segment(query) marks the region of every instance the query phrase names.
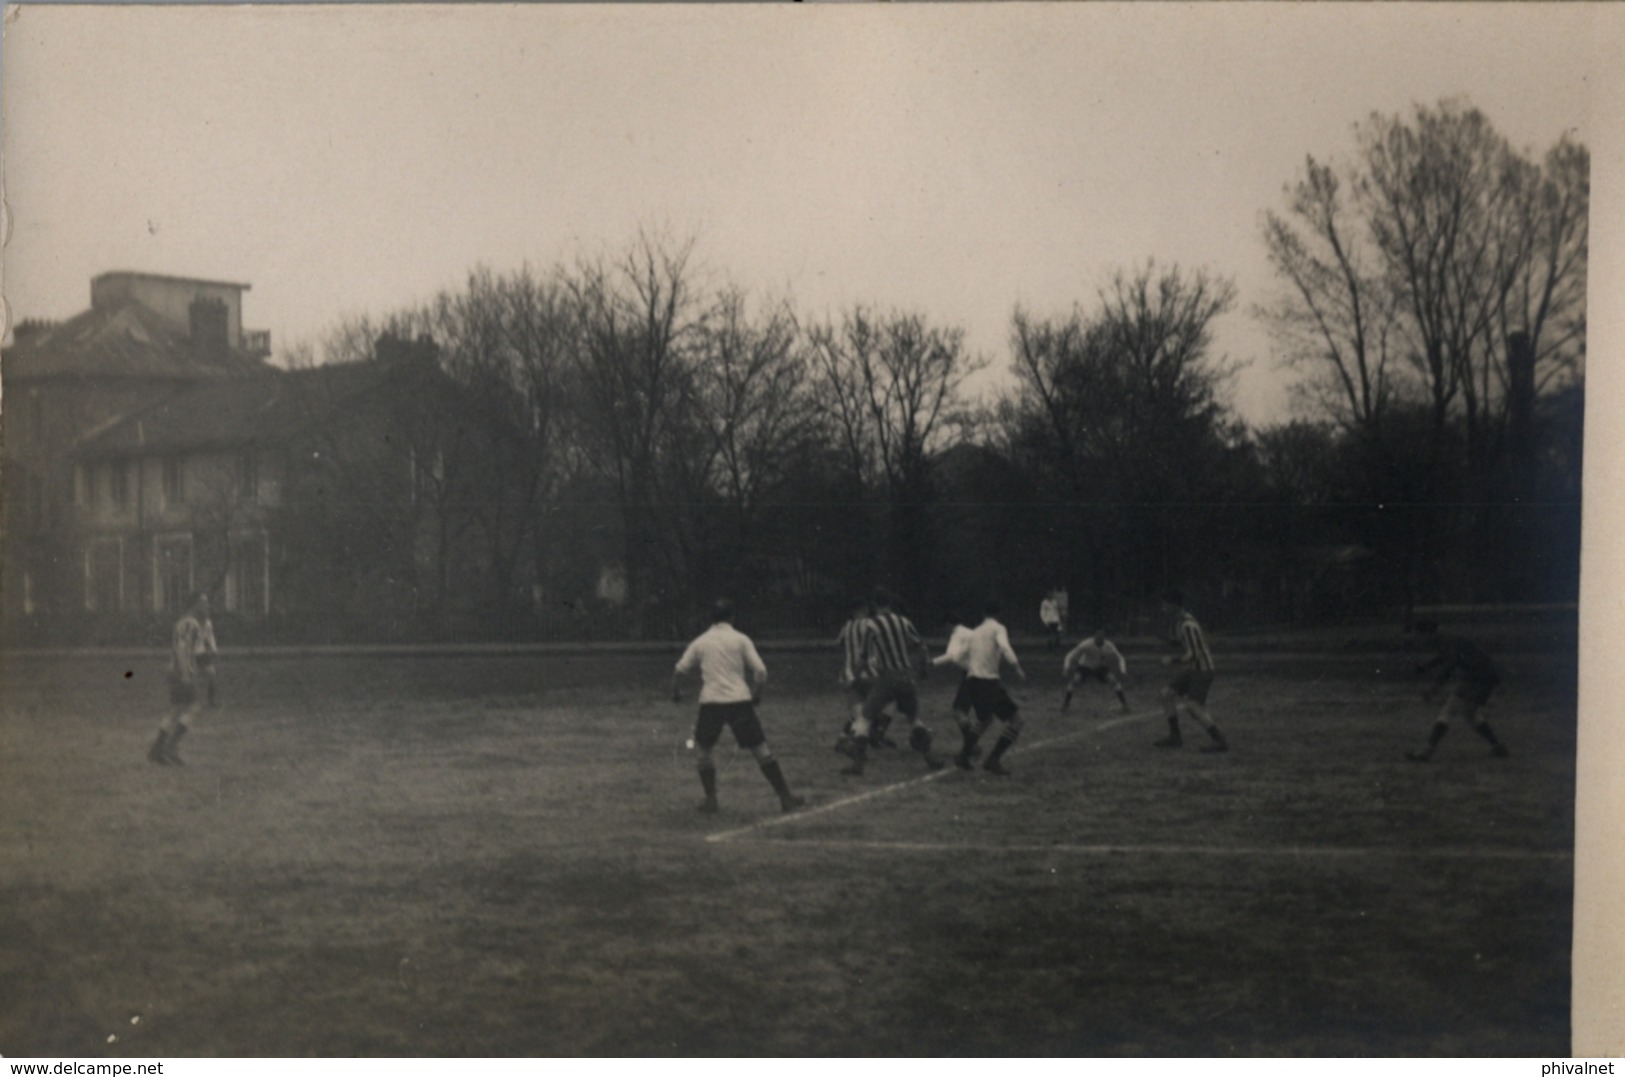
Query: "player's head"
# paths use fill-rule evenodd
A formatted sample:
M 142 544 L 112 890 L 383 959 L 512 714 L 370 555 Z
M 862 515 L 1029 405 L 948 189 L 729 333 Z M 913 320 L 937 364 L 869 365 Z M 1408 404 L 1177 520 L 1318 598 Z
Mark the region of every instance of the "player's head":
M 984 617 L 989 618 L 997 618 L 1001 612 L 1001 604 L 995 599 L 989 599 L 984 603 L 982 608 Z
M 203 589 L 195 592 L 189 597 L 188 611 L 204 616 L 208 616 L 210 612 L 210 602 L 208 592 Z
M 1177 610 L 1183 610 L 1185 607 L 1185 599 L 1183 593 L 1177 589 L 1167 589 L 1162 596 L 1162 602 L 1164 606 Z
M 711 613 L 711 620 L 713 624 L 722 623 L 731 623 L 734 616 L 734 606 L 731 600 L 724 598 L 718 598 L 713 603 Z
M 875 610 L 890 610 L 896 606 L 896 596 L 887 588 L 883 586 L 878 586 L 873 590 L 872 601 Z
M 962 626 L 962 620 L 955 612 L 949 611 L 945 611 L 940 618 L 942 625 L 950 628 Z
M 1104 643 L 1106 636 L 1106 632 L 1104 628 L 1096 628 L 1092 634 L 1091 638 L 1097 646 Z
M 854 619 L 868 616 L 872 613 L 872 607 L 868 596 L 859 596 L 852 601 L 850 605 L 851 615 Z

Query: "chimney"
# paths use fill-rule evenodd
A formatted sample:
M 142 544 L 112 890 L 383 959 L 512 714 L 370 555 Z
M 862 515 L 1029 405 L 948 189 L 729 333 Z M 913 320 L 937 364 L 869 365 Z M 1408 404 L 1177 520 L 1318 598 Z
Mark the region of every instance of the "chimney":
M 223 362 L 227 357 L 229 349 L 229 316 L 227 304 L 222 299 L 199 296 L 189 306 L 191 342 L 202 357 L 210 361 Z

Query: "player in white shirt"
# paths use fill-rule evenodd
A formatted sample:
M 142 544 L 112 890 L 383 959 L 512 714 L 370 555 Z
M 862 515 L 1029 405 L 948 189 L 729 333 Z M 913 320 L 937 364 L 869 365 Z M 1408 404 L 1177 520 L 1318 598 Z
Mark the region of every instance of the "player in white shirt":
M 1110 683 L 1125 714 L 1130 710 L 1121 678 L 1127 675 L 1126 660 L 1113 643 L 1106 639 L 1104 630 L 1098 630 L 1068 653 L 1063 661 L 1063 674 L 1068 681 L 1061 707 L 1063 714 L 1067 711 L 1076 688 L 1093 680 Z
M 1047 637 L 1047 646 L 1052 650 L 1059 648 L 1063 624 L 1060 605 L 1053 591 L 1046 594 L 1040 604 L 1040 619 Z
M 1021 680 L 1026 680 L 1026 675 L 1010 644 L 1007 629 L 997 619 L 998 603 L 989 603 L 985 609 L 985 617 L 977 627 L 951 641 L 948 652 L 932 662 L 938 665 L 953 663 L 967 671 L 963 687 L 975 717 L 974 724 L 968 720 L 962 722 L 963 745 L 954 762 L 962 769 L 969 770 L 976 756 L 978 740 L 996 718 L 1004 723 L 1004 730 L 983 765 L 984 770 L 997 776 L 1010 773 L 1002 766 L 1002 758 L 1019 736 L 1023 724 L 1017 705 L 1004 688 L 1000 679 L 1003 664 L 1009 664 Z
M 690 643 L 674 668 L 672 702 L 681 702 L 681 678 L 697 671 L 702 679 L 693 743 L 698 754 L 697 766 L 705 797 L 699 810 L 712 815 L 719 810 L 716 792 L 716 770 L 712 752 L 725 726 L 731 729 L 738 746 L 752 752 L 763 773 L 779 797 L 782 810 L 788 812 L 804 805 L 804 798 L 793 795 L 767 743 L 755 707 L 767 678 L 767 669 L 749 637 L 732 628 L 733 604 L 724 598 L 714 603 L 711 628 Z

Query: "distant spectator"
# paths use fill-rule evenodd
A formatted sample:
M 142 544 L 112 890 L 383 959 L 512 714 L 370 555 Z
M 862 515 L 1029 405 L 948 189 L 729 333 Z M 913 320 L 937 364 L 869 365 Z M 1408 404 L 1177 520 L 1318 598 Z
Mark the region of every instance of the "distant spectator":
M 1060 606 L 1054 591 L 1045 594 L 1040 606 L 1040 617 L 1047 639 L 1047 647 L 1051 650 L 1057 650 L 1060 646 L 1062 627 L 1062 618 Z

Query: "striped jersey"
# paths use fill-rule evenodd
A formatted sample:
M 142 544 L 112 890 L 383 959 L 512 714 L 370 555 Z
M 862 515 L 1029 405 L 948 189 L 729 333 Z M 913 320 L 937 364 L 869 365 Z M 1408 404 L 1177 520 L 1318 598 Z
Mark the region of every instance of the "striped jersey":
M 1205 672 L 1212 672 L 1215 668 L 1211 652 L 1201 626 L 1190 613 L 1186 612 L 1181 615 L 1176 631 L 1178 640 L 1184 650 L 1181 661 L 1191 661 L 1196 669 Z
M 191 681 L 196 671 L 196 656 L 203 646 L 204 628 L 193 613 L 188 612 L 175 623 L 172 636 L 172 654 L 171 671 L 180 675 L 185 681 Z
M 842 628 L 835 641 L 843 648 L 843 665 L 840 677 L 840 683 L 849 685 L 868 676 L 869 672 L 866 666 L 864 653 L 865 637 L 869 620 L 865 615 L 850 619 Z
M 881 611 L 868 620 L 865 636 L 864 653 L 867 668 L 877 675 L 890 670 L 910 671 L 912 667 L 912 655 L 924 646 L 922 638 L 914 625 L 907 617 L 892 611 Z

